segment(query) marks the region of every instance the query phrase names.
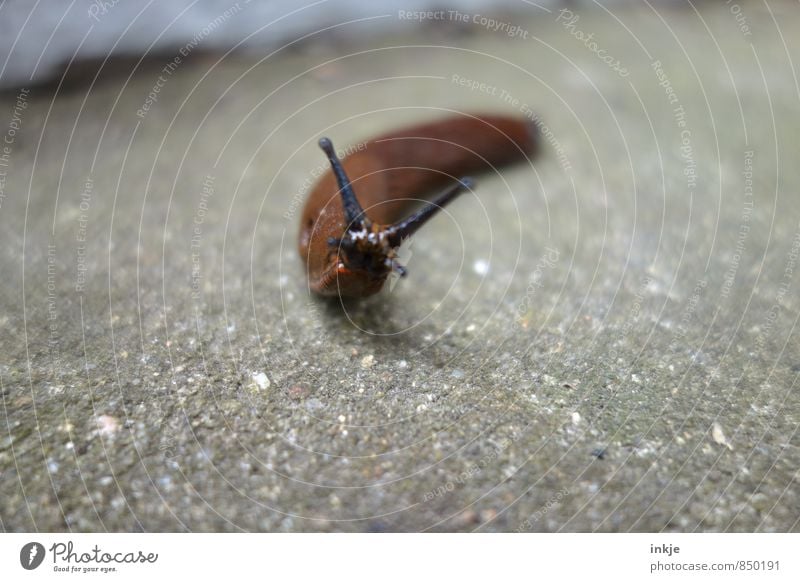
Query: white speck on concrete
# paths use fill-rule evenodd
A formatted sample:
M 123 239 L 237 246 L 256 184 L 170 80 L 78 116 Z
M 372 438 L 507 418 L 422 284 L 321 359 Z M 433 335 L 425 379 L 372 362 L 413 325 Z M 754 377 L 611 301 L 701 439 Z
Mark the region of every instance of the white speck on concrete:
M 712 426 L 711 436 L 715 443 L 720 445 L 725 446 L 730 450 L 734 450 L 732 446 L 727 439 L 721 426 L 718 422 L 714 422 Z
M 103 436 L 109 436 L 115 434 L 120 429 L 120 425 L 118 419 L 112 416 L 106 415 L 102 415 L 96 418 L 97 429 L 96 434 Z
M 268 389 L 271 383 L 269 379 L 264 372 L 259 372 L 252 375 L 254 381 L 259 390 L 263 390 Z
M 478 259 L 473 264 L 473 269 L 475 273 L 479 275 L 484 276 L 489 273 L 490 266 L 488 262 L 482 259 Z

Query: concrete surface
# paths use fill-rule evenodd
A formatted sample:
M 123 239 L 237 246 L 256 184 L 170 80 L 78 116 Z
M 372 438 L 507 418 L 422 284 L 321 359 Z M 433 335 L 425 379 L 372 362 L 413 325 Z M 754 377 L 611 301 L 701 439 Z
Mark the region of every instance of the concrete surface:
M 800 12 L 789 1 L 675 8 L 670 4 L 611 11 L 575 9 L 576 20 L 526 4 L 524 14 L 496 14 L 497 21 L 521 27 L 515 37 L 478 23 L 397 21 L 396 33 L 362 44 L 355 24 L 271 54 L 196 55 L 165 71 L 170 54 L 65 90 L 38 87 L 3 95 L 0 133 L 9 138 L 0 199 L 0 329 L 0 527 L 7 531 L 417 531 L 798 531 L 800 514 L 798 255 L 800 251 L 797 70 Z M 524 112 L 526 104 L 540 116 L 546 147 L 536 163 L 480 178 L 477 196 L 464 197 L 418 235 L 404 256 L 411 275 L 377 298 L 345 306 L 309 297 L 295 246 L 299 202 L 324 159 L 314 142 L 328 134 L 340 148 L 396 125 L 443 115 L 443 110 Z M 487 84 L 472 91 L 461 79 Z

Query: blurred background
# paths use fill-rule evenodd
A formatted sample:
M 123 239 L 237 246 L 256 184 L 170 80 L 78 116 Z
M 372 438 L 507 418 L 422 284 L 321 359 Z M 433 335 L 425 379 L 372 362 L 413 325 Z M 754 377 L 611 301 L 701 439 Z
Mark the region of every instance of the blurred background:
M 397 12 L 460 10 L 471 16 L 482 11 L 492 14 L 519 12 L 529 6 L 554 7 L 592 5 L 589 0 L 577 0 L 561 3 L 555 0 L 528 3 L 515 0 L 463 0 L 459 1 L 399 0 L 383 0 L 366 4 L 352 0 L 320 1 L 301 3 L 284 0 L 264 2 L 212 0 L 136 3 L 123 0 L 76 0 L 67 4 L 56 0 L 41 0 L 33 4 L 24 0 L 6 0 L 0 7 L 0 55 L 5 56 L 0 88 L 58 79 L 69 65 L 108 59 L 148 57 L 177 50 L 193 39 L 201 51 L 227 51 L 232 49 L 262 54 L 286 44 L 296 45 L 317 40 L 322 37 L 344 41 L 356 38 L 368 41 L 404 25 Z M 448 24 L 466 31 L 471 28 L 468 24 L 451 17 L 433 18 L 415 21 L 428 23 L 432 32 Z M 635 3 L 630 0 L 613 0 L 606 5 L 615 6 Z M 658 5 L 674 4 L 663 0 Z

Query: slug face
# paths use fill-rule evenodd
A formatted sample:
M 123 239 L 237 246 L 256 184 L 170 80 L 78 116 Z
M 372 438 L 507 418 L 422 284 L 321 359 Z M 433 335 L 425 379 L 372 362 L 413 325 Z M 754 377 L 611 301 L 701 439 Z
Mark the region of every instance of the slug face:
M 318 143 L 328 158 L 340 189 L 344 218 L 347 225 L 339 238 L 331 237 L 327 241 L 333 255 L 333 272 L 323 283 L 323 287 L 334 284 L 340 296 L 365 296 L 378 292 L 391 271 L 395 271 L 403 278 L 407 273 L 406 269 L 396 261 L 398 247 L 441 208 L 463 191 L 474 187 L 471 178 L 463 178 L 449 188 L 434 202 L 429 204 L 407 218 L 393 225 L 381 225 L 374 223 L 368 218 L 360 204 L 330 140 L 323 137 Z M 335 275 L 336 281 L 331 280 Z
M 397 251 L 397 246 L 393 246 L 388 235 L 389 228 L 373 224 L 362 224 L 360 230 L 346 230 L 342 238 L 330 238 L 327 243 L 337 251 L 339 262 L 349 271 L 365 271 L 374 277 L 386 277 L 392 269 L 401 276 L 405 276 L 406 270 L 396 261 Z

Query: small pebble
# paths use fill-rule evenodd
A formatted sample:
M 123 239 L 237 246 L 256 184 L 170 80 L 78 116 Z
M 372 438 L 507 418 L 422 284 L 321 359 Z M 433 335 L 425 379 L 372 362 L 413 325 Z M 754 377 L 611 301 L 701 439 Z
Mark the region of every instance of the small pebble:
M 712 426 L 711 436 L 715 443 L 720 445 L 725 446 L 730 450 L 734 450 L 732 446 L 728 441 L 725 435 L 721 426 L 718 422 L 714 422 Z
M 367 369 L 373 366 L 375 360 L 374 355 L 366 355 L 368 356 L 363 357 L 361 361 L 361 366 L 362 368 Z
M 97 434 L 104 436 L 109 436 L 117 432 L 120 427 L 118 419 L 112 416 L 106 415 L 101 415 L 96 419 L 97 429 Z
M 315 411 L 324 408 L 324 405 L 319 399 L 313 398 L 306 401 L 305 406 L 308 411 Z
M 258 373 L 254 373 L 252 376 L 255 383 L 260 390 L 266 390 L 270 385 L 270 380 L 264 372 L 260 372 Z
M 464 526 L 471 525 L 479 523 L 480 519 L 478 515 L 475 511 L 469 509 L 464 511 L 456 517 L 454 521 L 456 526 Z
M 301 400 L 306 397 L 310 394 L 310 389 L 308 385 L 302 384 L 295 384 L 290 387 L 288 391 L 288 395 L 290 399 L 295 400 Z

